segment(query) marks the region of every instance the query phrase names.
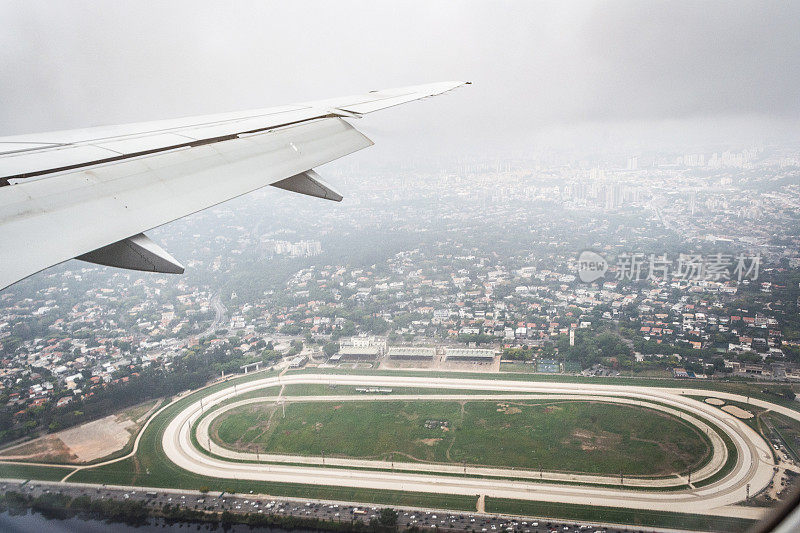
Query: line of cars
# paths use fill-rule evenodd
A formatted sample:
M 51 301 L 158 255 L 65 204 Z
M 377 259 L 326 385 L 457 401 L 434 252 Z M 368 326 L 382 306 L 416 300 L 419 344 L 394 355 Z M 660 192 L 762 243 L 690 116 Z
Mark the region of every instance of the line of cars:
M 139 500 L 152 507 L 161 507 L 167 504 L 181 508 L 221 512 L 271 514 L 281 516 L 291 516 L 341 522 L 361 522 L 368 524 L 371 520 L 379 518 L 382 506 L 368 506 L 316 501 L 302 501 L 294 499 L 264 498 L 252 494 L 205 494 L 193 492 L 147 489 L 126 489 L 107 487 L 92 487 L 75 484 L 63 484 L 36 481 L 28 483 L 6 483 L 1 486 L 3 491 L 11 490 L 22 491 L 35 496 L 45 493 L 60 493 L 73 497 L 87 495 L 93 498 L 110 498 L 124 500 Z M 628 528 L 599 528 L 591 525 L 557 520 L 526 519 L 490 514 L 396 508 L 398 526 L 424 529 L 489 533 L 517 532 L 522 533 L 629 533 L 636 531 Z

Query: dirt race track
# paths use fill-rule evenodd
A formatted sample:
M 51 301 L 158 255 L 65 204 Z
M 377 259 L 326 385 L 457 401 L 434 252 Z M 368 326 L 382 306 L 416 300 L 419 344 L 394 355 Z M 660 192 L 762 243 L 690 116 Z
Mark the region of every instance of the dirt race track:
M 310 484 L 486 496 L 518 499 L 696 513 L 756 519 L 764 514 L 764 509 L 734 505 L 747 499 L 748 485 L 751 495 L 765 489 L 773 478 L 774 459 L 768 444 L 742 421 L 712 405 L 684 396 L 699 394 L 736 401 L 744 400 L 734 394 L 706 391 L 630 386 L 418 377 L 310 374 L 292 374 L 261 379 L 224 389 L 188 406 L 173 419 L 164 432 L 162 446 L 168 458 L 182 468 L 198 474 L 217 477 Z M 692 483 L 687 487 L 687 479 L 625 479 L 623 486 L 602 486 L 608 479 L 564 479 L 554 472 L 496 471 L 478 471 L 482 467 L 467 467 L 466 477 L 451 471 L 454 465 L 402 465 L 403 471 L 367 470 L 388 467 L 379 461 L 363 461 L 351 459 L 289 456 L 267 456 L 222 449 L 212 444 L 212 455 L 192 443 L 193 424 L 212 406 L 241 394 L 267 387 L 296 383 L 436 388 L 443 394 L 393 395 L 393 399 L 479 399 L 481 395 L 445 394 L 448 389 L 467 389 L 485 391 L 486 395 L 511 399 L 560 396 L 566 398 L 601 398 L 606 402 L 634 403 L 661 410 L 682 410 L 683 418 L 709 435 L 714 446 L 714 458 L 692 475 Z M 729 472 L 699 487 L 692 484 L 711 477 L 723 467 L 728 450 L 718 431 L 724 432 L 737 450 L 737 462 Z M 386 396 L 360 396 L 292 397 L 292 401 L 386 401 Z M 198 441 L 206 447 L 208 426 L 214 415 L 202 419 L 197 429 Z M 767 407 L 797 419 L 800 413 L 762 401 Z M 220 412 L 249 401 L 242 400 L 220 408 Z M 511 479 L 480 478 L 492 475 L 503 476 Z M 676 485 L 665 492 L 666 485 Z M 582 483 L 565 485 L 565 481 Z M 636 485 L 636 491 L 625 487 Z

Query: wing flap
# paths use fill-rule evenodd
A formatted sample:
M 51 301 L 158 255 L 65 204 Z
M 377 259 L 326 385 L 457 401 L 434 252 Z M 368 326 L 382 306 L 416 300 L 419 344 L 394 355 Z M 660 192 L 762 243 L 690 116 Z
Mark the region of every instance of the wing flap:
M 272 186 L 286 190 L 333 201 L 340 202 L 344 197 L 335 191 L 326 183 L 322 179 L 314 170 L 309 170 L 304 172 L 279 181 L 271 184 Z
M 134 270 L 164 273 L 182 274 L 185 268 L 170 254 L 142 233 L 132 237 L 121 240 L 88 253 L 75 257 L 81 260 L 102 265 Z

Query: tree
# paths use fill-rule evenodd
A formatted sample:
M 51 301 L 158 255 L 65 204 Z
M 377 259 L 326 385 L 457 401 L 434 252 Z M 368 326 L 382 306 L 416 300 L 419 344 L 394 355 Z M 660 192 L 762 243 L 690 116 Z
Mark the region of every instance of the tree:
M 327 357 L 330 357 L 336 353 L 340 350 L 340 343 L 330 342 L 323 345 L 323 351 Z
M 292 340 L 290 344 L 290 348 L 285 355 L 290 357 L 298 354 L 302 351 L 303 347 L 302 341 L 296 340 Z
M 380 524 L 387 527 L 394 527 L 397 525 L 398 517 L 398 513 L 394 509 L 390 508 L 385 508 L 380 511 L 379 520 Z
M 486 334 L 482 333 L 478 334 L 469 334 L 463 333 L 458 335 L 458 341 L 465 344 L 468 344 L 473 342 L 477 345 L 493 342 L 495 339 L 493 335 Z

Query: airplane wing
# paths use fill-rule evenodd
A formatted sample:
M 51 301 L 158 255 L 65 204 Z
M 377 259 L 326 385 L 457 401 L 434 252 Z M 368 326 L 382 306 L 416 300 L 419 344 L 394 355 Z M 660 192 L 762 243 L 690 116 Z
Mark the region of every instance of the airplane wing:
M 268 185 L 335 201 L 343 199 L 314 172 L 313 168 L 374 144 L 345 120 L 400 104 L 444 93 L 468 82 L 443 82 L 279 107 L 162 121 L 34 134 L 0 137 L 0 290 L 49 266 L 74 258 L 116 267 L 158 272 L 183 273 L 181 264 L 142 232 Z

